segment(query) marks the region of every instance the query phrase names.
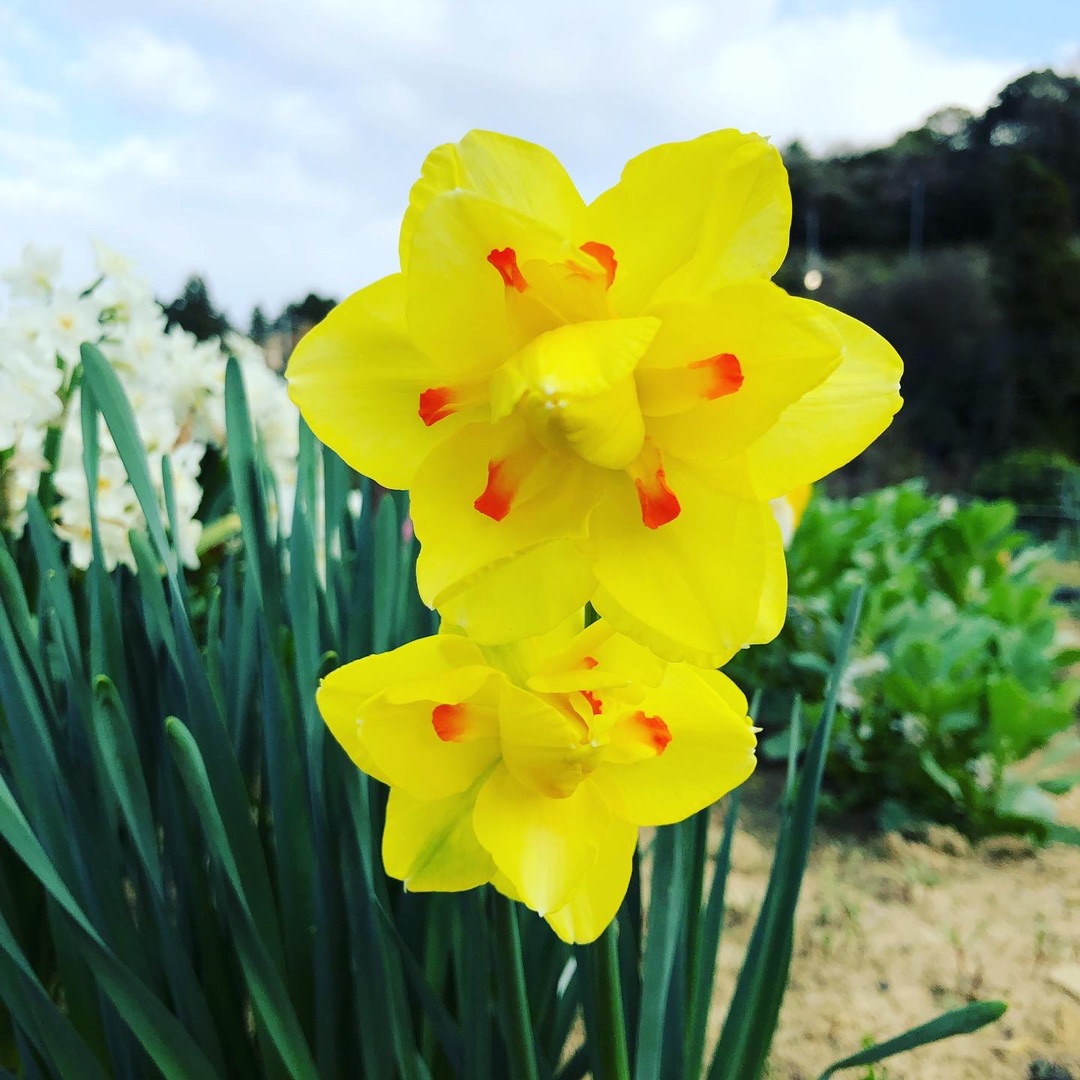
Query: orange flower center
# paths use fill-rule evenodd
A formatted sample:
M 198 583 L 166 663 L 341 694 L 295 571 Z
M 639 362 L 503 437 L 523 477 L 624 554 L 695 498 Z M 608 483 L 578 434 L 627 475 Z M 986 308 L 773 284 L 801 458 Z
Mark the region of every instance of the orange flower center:
M 493 248 L 486 257 L 505 287 L 508 318 L 522 350 L 495 373 L 489 386 L 432 386 L 420 392 L 417 414 L 427 427 L 490 399 L 493 423 L 517 411 L 530 433 L 522 444 L 489 461 L 486 485 L 474 501 L 475 511 L 499 523 L 522 501 L 520 487 L 532 470 L 533 458 L 544 449 L 574 453 L 592 464 L 626 473 L 635 488 L 644 526 L 656 530 L 679 517 L 681 504 L 667 477 L 660 452 L 644 434 L 641 403 L 657 392 L 678 403 L 676 410 L 736 393 L 744 382 L 741 363 L 730 351 L 691 361 L 681 368 L 636 370 L 583 390 L 579 374 L 589 370 L 589 354 L 563 372 L 549 358 L 531 367 L 513 367 L 546 335 L 582 323 L 614 328 L 616 319 L 606 295 L 616 278 L 619 263 L 611 246 L 592 240 L 580 246 L 581 257 L 554 263 L 533 259 L 520 264 L 514 247 Z M 606 345 L 594 352 L 599 371 L 612 354 Z M 649 323 L 649 318 L 619 322 L 633 336 L 632 323 Z

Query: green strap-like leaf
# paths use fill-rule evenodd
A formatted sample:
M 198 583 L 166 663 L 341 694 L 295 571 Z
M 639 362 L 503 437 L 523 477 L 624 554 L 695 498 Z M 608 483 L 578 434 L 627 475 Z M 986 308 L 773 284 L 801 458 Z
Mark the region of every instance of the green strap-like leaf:
M 212 1080 L 219 1075 L 185 1029 L 149 988 L 119 961 L 102 939 L 58 874 L 31 830 L 5 780 L 0 775 L 0 834 L 68 916 L 78 930 L 87 960 L 104 990 L 163 1074 L 175 1080 Z
M 146 453 L 139 434 L 135 416 L 118 377 L 105 357 L 97 347 L 91 344 L 83 344 L 80 349 L 84 376 L 84 393 L 91 393 L 105 420 L 146 520 L 147 528 L 159 557 L 173 575 L 178 569 L 174 553 L 167 539 L 158 502 L 151 479 Z
M 92 717 L 101 760 L 118 803 L 124 822 L 133 841 L 149 880 L 160 898 L 164 894 L 164 886 L 150 801 L 129 719 L 113 684 L 105 675 L 95 679 Z
M 972 1033 L 997 1020 L 1005 1013 L 1007 1006 L 1003 1001 L 973 1002 L 961 1008 L 947 1012 L 928 1022 L 911 1029 L 897 1036 L 867 1048 L 832 1064 L 821 1075 L 818 1080 L 829 1080 L 838 1070 L 875 1064 L 891 1056 L 918 1048 L 954 1036 Z
M 239 872 L 224 825 L 215 802 L 202 756 L 192 735 L 176 717 L 166 720 L 166 733 L 173 756 L 202 825 L 211 857 L 221 868 L 227 887 L 225 892 L 229 921 L 235 935 L 237 951 L 252 998 L 252 1003 L 282 1059 L 292 1075 L 299 1080 L 318 1080 L 318 1073 L 286 988 L 265 944 L 261 941 L 242 886 Z
M 634 1080 L 654 1080 L 661 1075 L 661 1067 L 665 1054 L 681 1054 L 682 1048 L 664 1047 L 664 1027 L 680 935 L 684 928 L 687 905 L 684 854 L 675 825 L 658 829 L 653 842 L 653 864 L 651 878 L 648 928 L 644 944 L 641 993 L 645 1004 L 640 1017 L 634 1064 Z
M 717 961 L 724 921 L 727 879 L 730 867 L 735 829 L 741 798 L 741 789 L 736 789 L 729 797 L 720 849 L 716 857 L 714 873 L 700 926 L 697 947 L 689 957 L 691 966 L 689 1014 L 687 1028 L 685 1067 L 689 1076 L 699 1076 L 704 1059 L 709 1017 L 712 1001 Z M 757 715 L 757 696 L 750 710 L 751 717 Z
M 0 913 L 0 949 L 7 963 L 0 963 L 0 986 L 5 1006 L 11 1011 L 12 1017 L 26 1032 L 44 1058 L 55 1066 L 63 1080 L 106 1080 L 106 1076 L 93 1052 L 68 1018 L 57 1008 L 42 985 L 4 918 Z
M 761 1075 L 769 1052 L 787 982 L 793 946 L 794 915 L 810 849 L 817 805 L 840 684 L 859 618 L 863 593 L 861 587 L 853 594 L 845 620 L 822 715 L 808 747 L 789 809 L 785 812 L 764 901 L 753 930 L 722 1032 L 708 1074 L 708 1080 L 754 1080 Z

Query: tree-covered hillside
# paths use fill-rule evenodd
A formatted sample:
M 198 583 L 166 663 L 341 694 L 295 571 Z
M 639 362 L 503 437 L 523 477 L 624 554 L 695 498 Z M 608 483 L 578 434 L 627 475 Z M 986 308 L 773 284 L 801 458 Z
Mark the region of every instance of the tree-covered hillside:
M 1075 213 L 1080 204 L 1080 79 L 1045 71 L 1028 74 L 1005 87 L 984 116 L 946 107 L 889 147 L 817 159 L 796 143 L 784 151 L 792 182 L 794 209 L 791 252 L 779 278 L 784 286 L 834 305 L 870 323 L 894 343 L 906 361 L 905 408 L 892 429 L 873 451 L 838 479 L 838 486 L 860 487 L 921 473 L 945 487 L 982 486 L 1004 457 L 1026 450 L 1080 457 L 1080 250 Z

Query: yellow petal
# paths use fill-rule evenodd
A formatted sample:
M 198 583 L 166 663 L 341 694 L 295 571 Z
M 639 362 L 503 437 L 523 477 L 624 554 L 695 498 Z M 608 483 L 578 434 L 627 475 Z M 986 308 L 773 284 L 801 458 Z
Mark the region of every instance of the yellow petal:
M 786 408 L 827 379 L 841 361 L 841 339 L 818 305 L 788 296 L 770 283 L 752 282 L 720 290 L 706 299 L 658 308 L 663 325 L 637 372 L 639 398 L 649 436 L 665 455 L 674 454 L 723 476 L 727 461 L 747 448 L 776 424 Z M 702 396 L 708 389 L 708 375 L 695 365 L 722 354 L 735 359 L 743 379 L 737 390 L 710 400 Z
M 407 319 L 411 339 L 452 380 L 470 382 L 484 378 L 517 350 L 516 337 L 508 317 L 503 274 L 488 259 L 494 251 L 512 250 L 519 267 L 532 258 L 558 262 L 569 258 L 574 250 L 563 236 L 527 217 L 469 191 L 456 190 L 436 196 L 427 207 L 413 237 L 407 277 Z
M 824 382 L 787 408 L 774 426 L 750 446 L 745 455 L 746 489 L 765 499 L 781 496 L 800 484 L 814 482 L 853 459 L 887 428 L 902 402 L 898 389 L 903 363 L 893 348 L 877 333 L 857 320 L 821 305 L 813 305 L 833 326 L 842 340 L 842 363 Z
M 592 594 L 595 582 L 587 554 L 580 541 L 555 538 L 486 565 L 471 576 L 453 583 L 440 592 L 424 591 L 432 582 L 432 576 L 422 576 L 424 563 L 418 563 L 418 577 L 422 596 L 437 595 L 439 601 L 426 601 L 443 615 L 468 628 L 470 635 L 485 646 L 502 644 L 545 632 L 565 618 L 567 613 L 583 607 Z
M 459 891 L 474 888 L 490 880 L 495 871 L 494 862 L 477 840 L 472 824 L 476 792 L 469 790 L 438 801 L 419 800 L 398 789 L 392 789 L 388 802 L 382 848 L 384 864 L 388 874 L 403 881 L 409 891 Z
M 334 737 L 360 770 L 379 781 L 389 785 L 389 778 L 376 763 L 361 736 L 360 714 L 363 708 L 371 699 L 372 695 L 365 687 L 357 690 L 350 686 L 347 671 L 351 664 L 326 676 L 316 695 L 317 705 L 324 720 Z
M 472 425 L 455 437 L 419 471 L 412 492 L 411 510 L 421 549 L 417 569 L 418 588 L 425 602 L 482 644 L 499 644 L 544 632 L 584 606 L 591 592 L 592 578 L 588 563 L 579 549 L 586 536 L 588 517 L 600 494 L 597 472 L 571 458 L 559 458 L 537 447 L 529 476 L 506 516 L 496 521 L 473 506 L 488 484 L 489 464 L 507 451 L 502 434 L 484 425 Z
M 562 799 L 572 794 L 583 779 L 585 761 L 589 754 L 586 729 L 583 723 L 532 693 L 507 683 L 502 686 L 499 703 L 499 727 L 502 759 L 516 781 L 534 793 L 555 799 Z
M 744 781 L 753 772 L 755 739 L 741 694 L 741 709 L 731 707 L 730 697 L 721 696 L 714 688 L 716 672 L 707 680 L 686 664 L 671 665 L 662 684 L 647 693 L 640 707 L 646 714 L 661 718 L 671 738 L 660 752 L 626 764 L 601 763 L 589 779 L 601 791 L 613 814 L 639 825 L 661 825 L 677 822 L 704 808 Z
M 615 917 L 625 896 L 631 875 L 633 854 L 637 844 L 638 830 L 636 826 L 613 818 L 608 834 L 602 841 L 597 861 L 582 879 L 581 883 L 564 906 L 546 916 L 548 923 L 563 941 L 573 944 L 587 944 L 597 939 Z
M 403 790 L 422 801 L 439 800 L 467 789 L 500 758 L 500 747 L 496 706 L 497 693 L 482 693 L 455 710 L 461 714 L 467 737 L 443 738 L 437 710 L 454 709 L 437 701 L 419 702 L 406 705 L 390 705 L 376 697 L 363 706 L 358 738 L 390 785 Z
M 445 382 L 445 374 L 410 341 L 405 323 L 405 285 L 400 274 L 373 283 L 334 308 L 325 320 L 303 337 L 289 360 L 287 375 L 290 395 L 316 436 L 357 470 L 389 488 L 408 488 L 421 461 L 462 423 L 460 415 L 452 415 L 429 427 L 421 420 L 418 409 L 421 392 Z
M 482 787 L 477 798 L 473 821 L 478 839 L 525 904 L 542 915 L 563 907 L 596 861 L 602 841 L 608 833 L 610 816 L 607 806 L 589 784 L 583 784 L 568 798 L 554 799 L 536 794 L 516 781 L 506 766 L 499 766 Z
M 356 707 L 372 697 L 382 694 L 395 703 L 423 700 L 460 701 L 474 692 L 491 673 L 484 655 L 475 643 L 460 635 L 440 634 L 415 640 L 389 652 L 370 655 L 334 670 L 322 682 L 317 698 L 319 706 L 331 727 L 345 713 L 344 722 L 352 724 L 356 714 Z
M 402 784 L 423 798 L 439 798 L 466 787 L 499 755 L 494 710 L 502 674 L 486 666 L 478 648 L 465 638 L 441 635 L 414 641 L 391 652 L 367 657 L 334 670 L 323 680 L 316 697 L 319 710 L 335 738 L 362 770 L 387 784 Z M 454 704 L 482 695 L 483 686 L 492 681 L 486 704 L 491 711 L 491 728 L 486 737 L 456 743 L 440 740 L 433 723 L 433 708 L 440 704 Z
M 746 644 L 764 644 L 770 642 L 780 633 L 786 620 L 788 604 L 788 582 L 783 534 L 770 507 L 770 515 L 773 527 L 767 522 L 763 525 L 767 572 L 763 584 L 757 620 Z
M 402 226 L 399 247 L 402 270 L 407 268 L 413 235 L 424 212 L 435 196 L 457 189 L 472 191 L 492 201 L 549 226 L 568 237 L 577 236 L 586 207 L 570 177 L 554 155 L 542 147 L 517 138 L 486 131 L 472 130 L 457 144 L 444 144 L 430 153 L 423 165 L 420 179 L 414 184 Z
M 643 646 L 618 633 L 605 620 L 598 620 L 581 632 L 565 652 L 550 658 L 528 681 L 529 689 L 545 693 L 568 693 L 577 690 L 595 690 L 619 687 L 657 685 L 663 677 L 667 665 Z
M 748 715 L 748 701 L 741 689 L 727 676 L 722 672 L 707 668 L 695 668 L 694 672 L 698 678 L 704 682 L 712 692 L 726 704 L 728 708 L 741 717 Z
M 520 406 L 536 439 L 553 450 L 568 448 L 586 460 L 606 468 L 622 469 L 639 455 L 644 437 L 644 425 L 637 401 L 633 372 L 660 327 L 659 319 L 641 318 L 584 322 L 560 327 L 539 335 L 510 359 L 492 378 L 492 420 L 499 421 Z
M 586 322 L 563 326 L 541 335 L 518 352 L 500 373 L 493 386 L 493 406 L 496 420 L 508 414 L 523 395 L 530 392 L 544 397 L 591 398 L 609 390 L 631 375 L 662 325 L 654 316 Z
M 646 151 L 628 163 L 619 182 L 588 207 L 585 228 L 589 239 L 611 246 L 619 265 L 610 293 L 617 310 L 627 314 L 642 313 L 650 300 L 660 301 L 702 293 L 728 282 L 748 278 L 769 279 L 781 265 L 789 239 L 791 207 L 787 178 L 779 153 L 759 137 L 725 129 L 688 142 L 665 144 Z
M 504 645 L 485 646 L 482 651 L 492 665 L 505 672 L 519 685 L 527 685 L 535 672 L 548 670 L 555 657 L 555 662 L 574 648 L 576 642 L 581 638 L 584 625 L 584 609 L 579 609 L 556 625 L 548 632 L 514 641 Z
M 777 528 L 768 504 L 741 500 L 710 487 L 694 472 L 674 460 L 667 465 L 667 478 L 681 508 L 677 517 L 653 530 L 642 525 L 641 506 L 630 483 L 613 483 L 591 519 L 591 538 L 595 552 L 594 569 L 598 583 L 592 604 L 619 631 L 669 660 L 685 660 L 703 667 L 719 667 L 757 635 L 765 590 L 784 576 L 782 547 L 769 540 Z

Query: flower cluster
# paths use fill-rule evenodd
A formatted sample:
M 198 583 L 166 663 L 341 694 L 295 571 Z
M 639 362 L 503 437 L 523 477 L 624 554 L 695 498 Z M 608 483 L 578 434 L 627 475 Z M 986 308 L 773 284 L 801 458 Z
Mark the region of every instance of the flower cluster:
M 26 248 L 20 265 L 3 274 L 11 303 L 0 315 L 0 441 L 2 528 L 19 533 L 24 526 L 26 498 L 38 489 L 42 474 L 49 473 L 59 498 L 54 510 L 56 531 L 70 543 L 70 562 L 85 569 L 91 559 L 89 501 L 82 459 L 82 434 L 76 373 L 82 342 L 96 343 L 116 371 L 132 405 L 163 508 L 162 458 L 169 455 L 178 519 L 178 546 L 185 565 L 197 567 L 201 522 L 195 517 L 204 496 L 198 479 L 206 449 L 226 447 L 224 392 L 227 355 L 235 355 L 242 368 L 251 408 L 277 482 L 284 520 L 290 520 L 298 443 L 297 415 L 280 380 L 267 368 L 261 349 L 248 339 L 229 333 L 223 341 L 202 342 L 176 326 L 166 330 L 166 316 L 148 286 L 121 256 L 99 245 L 96 249 L 97 281 L 80 293 L 59 286 L 60 252 Z M 97 505 L 103 550 L 108 567 L 134 563 L 127 534 L 143 525 L 143 517 L 117 452 L 102 422 Z M 46 436 L 51 426 L 60 428 L 59 452 L 46 456 Z
M 317 701 L 336 737 L 361 769 L 391 786 L 383 848 L 385 867 L 411 889 L 467 889 L 487 882 L 540 913 L 565 941 L 592 941 L 612 919 L 626 890 L 639 827 L 680 821 L 741 783 L 753 770 L 755 741 L 743 695 L 721 674 L 663 661 L 600 621 L 583 630 L 580 614 L 542 637 L 500 647 L 482 647 L 461 635 L 445 632 L 338 669 L 323 682 Z
M 359 661 L 328 677 L 320 697 L 323 715 L 361 767 L 393 788 L 384 852 L 388 869 L 417 888 L 461 889 L 488 880 L 543 913 L 564 938 L 589 941 L 613 915 L 628 877 L 633 831 L 608 823 L 675 820 L 705 806 L 748 774 L 753 733 L 739 691 L 709 670 L 778 633 L 787 610 L 784 538 L 772 504 L 846 463 L 884 430 L 899 407 L 900 358 L 873 330 L 823 305 L 789 296 L 770 282 L 786 253 L 792 205 L 780 154 L 758 137 L 724 130 L 693 141 L 656 147 L 629 162 L 620 181 L 587 206 L 557 159 L 539 146 L 483 131 L 432 151 L 411 194 L 400 237 L 401 271 L 357 292 L 302 341 L 288 366 L 289 391 L 318 437 L 385 487 L 408 488 L 420 553 L 416 575 L 421 596 L 472 643 L 429 644 Z M 597 633 L 635 657 L 619 683 L 582 681 L 607 667 L 569 668 L 550 653 L 550 634 L 588 603 L 604 618 Z M 626 810 L 620 780 L 648 760 L 657 784 L 670 773 L 687 796 L 658 814 Z M 522 651 L 554 666 L 548 683 L 519 658 Z M 422 738 L 439 766 L 412 773 Z M 438 778 L 464 760 L 452 791 Z M 799 506 L 775 506 L 793 529 Z M 392 670 L 407 681 L 378 694 Z M 695 782 L 697 768 L 716 778 L 711 786 Z M 670 663 L 655 683 L 644 674 Z

